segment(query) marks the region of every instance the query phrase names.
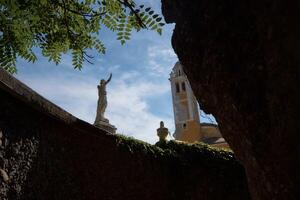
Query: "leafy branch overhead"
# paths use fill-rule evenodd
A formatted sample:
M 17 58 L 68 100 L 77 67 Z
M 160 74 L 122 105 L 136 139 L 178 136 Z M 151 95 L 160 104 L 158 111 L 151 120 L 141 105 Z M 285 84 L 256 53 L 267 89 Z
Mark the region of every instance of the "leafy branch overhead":
M 138 5 L 132 0 L 38 0 L 30 1 L 18 0 L 10 1 L 0 0 L 0 66 L 8 71 L 12 73 L 16 73 L 16 61 L 17 57 L 21 57 L 28 61 L 35 62 L 37 57 L 32 49 L 40 48 L 42 52 L 43 56 L 47 57 L 56 64 L 60 63 L 61 59 L 61 55 L 71 50 L 74 68 L 81 69 L 84 62 L 90 62 L 92 56 L 87 54 L 87 49 L 96 49 L 99 54 L 104 54 L 106 49 L 99 36 L 100 31 L 103 26 L 116 33 L 117 40 L 122 44 L 130 40 L 132 31 L 139 31 L 142 29 L 146 29 L 155 31 L 161 35 L 164 24 L 161 17 L 150 8 L 143 5 Z

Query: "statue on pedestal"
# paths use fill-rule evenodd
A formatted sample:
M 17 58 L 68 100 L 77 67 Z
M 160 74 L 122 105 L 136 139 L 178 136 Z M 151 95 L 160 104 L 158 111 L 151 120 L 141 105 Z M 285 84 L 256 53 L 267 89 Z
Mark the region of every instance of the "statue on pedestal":
M 110 81 L 112 77 L 112 74 L 110 74 L 109 78 L 106 80 L 102 79 L 97 87 L 98 87 L 98 98 L 97 109 L 97 113 L 96 118 L 94 123 L 95 125 L 101 121 L 104 122 L 108 122 L 108 119 L 105 118 L 104 115 L 107 105 L 107 97 L 106 86 Z
M 100 128 L 109 131 L 107 132 L 115 133 L 116 129 L 113 125 L 109 124 L 109 120 L 104 117 L 104 115 L 107 105 L 107 98 L 106 85 L 111 81 L 112 75 L 111 73 L 109 77 L 107 80 L 103 79 L 101 80 L 99 85 L 97 86 L 98 90 L 98 97 L 97 109 L 96 118 L 94 124 L 96 126 Z
M 164 122 L 162 121 L 160 122 L 160 126 L 157 130 L 157 134 L 159 138 L 159 140 L 155 145 L 160 147 L 163 148 L 168 147 L 166 146 L 168 142 L 167 140 L 167 137 L 169 133 L 168 128 L 164 127 Z
M 162 120 L 160 123 L 160 128 L 157 129 L 157 134 L 159 138 L 159 142 L 164 142 L 168 141 L 166 139 L 168 135 L 169 131 L 168 132 L 168 128 L 164 127 L 164 123 Z

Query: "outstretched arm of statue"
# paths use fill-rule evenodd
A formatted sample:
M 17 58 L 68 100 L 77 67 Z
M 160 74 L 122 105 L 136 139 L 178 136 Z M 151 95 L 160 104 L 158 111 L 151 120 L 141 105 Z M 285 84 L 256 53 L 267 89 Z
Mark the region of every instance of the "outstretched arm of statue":
M 112 77 L 112 73 L 110 73 L 110 75 L 108 79 L 105 83 L 106 84 L 108 84 L 110 81 Z

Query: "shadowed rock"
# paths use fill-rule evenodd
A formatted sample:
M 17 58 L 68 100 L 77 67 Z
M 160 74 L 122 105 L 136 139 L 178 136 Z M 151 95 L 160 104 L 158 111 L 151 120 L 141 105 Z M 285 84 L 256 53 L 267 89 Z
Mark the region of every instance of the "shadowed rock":
M 184 70 L 188 77 L 196 97 L 206 113 L 211 113 L 216 117 L 223 135 L 245 167 L 251 192 L 252 199 L 299 199 L 299 169 L 300 151 L 297 138 L 299 127 L 299 104 L 300 100 L 298 96 L 299 90 L 300 38 L 299 2 L 294 0 L 288 1 L 277 0 L 273 1 L 264 0 L 260 1 L 218 0 L 192 0 L 188 1 L 176 0 L 162 0 L 163 13 L 167 22 L 176 24 L 172 39 L 172 45 L 181 62 L 185 66 Z

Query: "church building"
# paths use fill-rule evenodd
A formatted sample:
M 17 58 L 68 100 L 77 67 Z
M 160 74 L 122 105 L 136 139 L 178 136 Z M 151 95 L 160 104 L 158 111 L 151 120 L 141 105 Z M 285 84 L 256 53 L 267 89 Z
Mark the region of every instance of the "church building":
M 183 66 L 178 61 L 173 68 L 170 74 L 170 78 L 173 106 L 175 125 L 175 132 L 173 135 L 176 140 L 178 140 L 192 143 L 199 141 L 209 144 L 216 147 L 230 148 L 222 136 L 217 125 L 210 123 L 200 123 L 199 107 L 188 80 L 183 70 Z

